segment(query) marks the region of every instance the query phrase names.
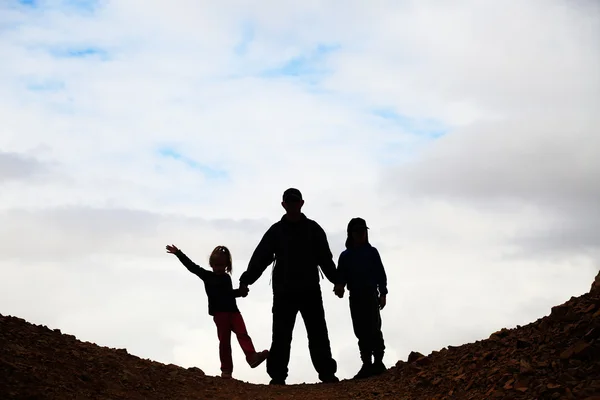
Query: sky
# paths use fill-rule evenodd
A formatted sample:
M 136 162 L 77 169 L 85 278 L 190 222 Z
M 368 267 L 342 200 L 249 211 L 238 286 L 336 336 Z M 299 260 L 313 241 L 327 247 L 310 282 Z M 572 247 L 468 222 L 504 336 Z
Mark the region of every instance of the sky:
M 380 251 L 389 280 L 388 306 L 382 311 L 386 366 L 390 367 L 413 351 L 425 353 L 486 338 L 499 328 L 521 326 L 549 314 L 551 307 L 588 291 L 600 267 L 600 8 L 594 0 L 420 1 L 282 1 L 0 0 L 0 283 L 0 313 L 58 329 L 103 346 L 123 348 L 140 357 L 219 374 L 218 341 L 202 282 L 165 251 L 166 244 L 175 244 L 200 265 L 207 267 L 208 256 L 216 245 L 228 245 L 234 257 L 232 277 L 235 287 L 263 233 L 282 216 L 281 196 L 286 187 L 299 187 L 306 201 L 303 211 L 325 229 L 336 261 L 343 249 L 347 221 L 359 215 L 370 225 L 370 241 Z M 322 282 L 326 318 L 339 378 L 350 378 L 361 368 L 357 342 L 352 330 L 347 298 L 335 298 L 330 282 Z M 238 304 L 257 350 L 270 347 L 272 296 L 268 269 Z M 304 325 L 299 316 L 295 327 L 288 384 L 319 381 L 310 361 Z M 269 383 L 264 365 L 251 370 L 233 339 L 234 377 L 248 382 Z

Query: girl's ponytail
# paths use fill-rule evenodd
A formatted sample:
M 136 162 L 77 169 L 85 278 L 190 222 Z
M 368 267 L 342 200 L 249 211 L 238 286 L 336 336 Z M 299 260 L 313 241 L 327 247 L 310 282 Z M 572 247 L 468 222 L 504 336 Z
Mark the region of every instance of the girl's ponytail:
M 216 257 L 223 256 L 226 258 L 227 265 L 225 271 L 230 274 L 232 270 L 232 258 L 231 253 L 227 247 L 225 246 L 217 246 L 212 252 L 209 258 L 209 263 L 212 265 L 213 262 Z

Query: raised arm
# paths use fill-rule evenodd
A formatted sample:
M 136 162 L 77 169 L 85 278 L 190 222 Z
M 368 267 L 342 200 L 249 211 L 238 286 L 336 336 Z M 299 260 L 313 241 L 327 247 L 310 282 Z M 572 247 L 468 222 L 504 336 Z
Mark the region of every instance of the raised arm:
M 176 255 L 179 260 L 188 270 L 204 280 L 211 274 L 206 270 L 196 264 L 191 260 L 179 249 L 173 245 L 167 245 L 166 248 L 168 253 Z
M 256 248 L 249 262 L 247 270 L 240 276 L 240 285 L 246 287 L 252 284 L 260 277 L 267 267 L 267 266 L 273 262 L 275 249 L 275 238 L 274 225 L 263 235 L 263 237 Z
M 322 228 L 319 224 L 315 222 L 315 229 L 316 233 L 317 241 L 318 262 L 324 274 L 328 280 L 332 283 L 336 284 L 336 268 L 325 231 Z

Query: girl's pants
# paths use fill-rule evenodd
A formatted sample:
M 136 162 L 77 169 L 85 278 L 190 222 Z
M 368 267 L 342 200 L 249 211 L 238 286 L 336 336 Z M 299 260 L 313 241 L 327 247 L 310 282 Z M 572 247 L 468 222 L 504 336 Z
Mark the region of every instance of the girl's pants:
M 244 321 L 240 312 L 216 312 L 214 316 L 214 321 L 216 325 L 219 341 L 219 351 L 221 363 L 221 372 L 233 372 L 231 340 L 231 332 L 234 332 L 240 345 L 246 356 L 248 363 L 257 354 L 251 339 L 248 335 Z

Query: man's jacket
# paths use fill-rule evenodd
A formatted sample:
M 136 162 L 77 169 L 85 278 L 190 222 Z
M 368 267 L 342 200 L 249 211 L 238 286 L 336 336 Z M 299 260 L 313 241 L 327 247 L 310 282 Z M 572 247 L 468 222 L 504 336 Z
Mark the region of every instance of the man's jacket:
M 240 278 L 240 284 L 251 285 L 256 281 L 270 264 L 274 262 L 272 277 L 273 293 L 294 291 L 298 292 L 320 290 L 319 265 L 328 280 L 334 284 L 336 273 L 335 265 L 325 232 L 318 223 L 308 218 L 303 213 L 300 220 L 296 222 L 289 221 L 285 216 L 279 221 L 271 226 L 260 241 L 251 258 L 247 269 Z

